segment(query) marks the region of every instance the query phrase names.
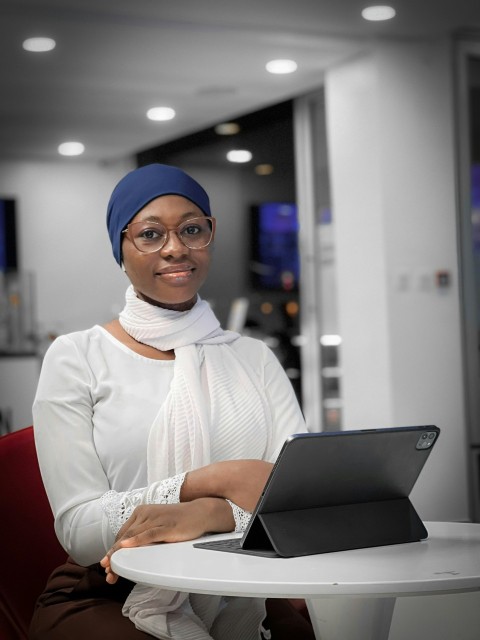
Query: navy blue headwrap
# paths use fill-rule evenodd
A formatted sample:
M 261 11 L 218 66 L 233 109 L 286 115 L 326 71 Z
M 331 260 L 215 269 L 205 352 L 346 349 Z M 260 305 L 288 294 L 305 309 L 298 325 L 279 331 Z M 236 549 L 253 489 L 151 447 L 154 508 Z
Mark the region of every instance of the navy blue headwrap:
M 153 199 L 165 195 L 179 195 L 188 199 L 199 207 L 207 217 L 211 215 L 209 200 L 207 193 L 197 182 L 182 170 L 176 167 L 160 164 L 150 164 L 130 172 L 118 183 L 112 194 L 108 205 L 107 216 L 107 227 L 116 261 L 121 265 L 121 233 L 136 214 Z

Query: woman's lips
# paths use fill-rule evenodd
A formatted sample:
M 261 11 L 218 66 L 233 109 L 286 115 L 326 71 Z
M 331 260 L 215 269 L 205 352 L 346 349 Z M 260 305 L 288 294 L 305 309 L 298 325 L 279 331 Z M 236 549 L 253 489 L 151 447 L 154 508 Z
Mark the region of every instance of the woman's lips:
M 180 266 L 172 267 L 167 269 L 163 269 L 155 274 L 166 280 L 174 280 L 183 279 L 191 277 L 194 268 L 186 265 L 178 265 Z

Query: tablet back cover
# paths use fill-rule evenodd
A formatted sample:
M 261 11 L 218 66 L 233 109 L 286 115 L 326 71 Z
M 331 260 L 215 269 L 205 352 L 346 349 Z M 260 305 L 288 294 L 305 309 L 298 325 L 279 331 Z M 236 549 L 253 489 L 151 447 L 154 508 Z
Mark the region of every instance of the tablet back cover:
M 428 533 L 409 499 L 409 495 L 439 435 L 439 428 L 430 425 L 382 429 L 302 434 L 291 436 L 284 445 L 252 519 L 250 540 L 248 529 L 242 545 L 245 549 L 252 548 L 259 536 L 259 529 L 263 529 L 276 552 L 284 556 L 293 556 L 414 541 L 427 537 Z

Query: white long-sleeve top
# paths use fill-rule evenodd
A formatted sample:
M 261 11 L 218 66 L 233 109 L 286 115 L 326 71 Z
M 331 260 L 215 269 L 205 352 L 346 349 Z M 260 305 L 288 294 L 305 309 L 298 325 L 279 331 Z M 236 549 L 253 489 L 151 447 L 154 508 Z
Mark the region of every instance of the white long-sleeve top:
M 100 560 L 113 543 L 114 535 L 102 506 L 102 497 L 107 491 L 134 492 L 147 486 L 147 445 L 149 430 L 168 392 L 173 375 L 175 361 L 155 360 L 137 354 L 121 343 L 102 327 L 96 326 L 91 329 L 66 335 L 56 339 L 45 355 L 33 409 L 35 439 L 42 476 L 55 519 L 55 529 L 62 546 L 79 564 L 88 565 Z M 277 359 L 263 342 L 242 336 L 231 345 L 257 374 L 272 414 L 272 432 L 259 439 L 255 423 L 250 426 L 250 433 L 237 434 L 234 421 L 216 426 L 211 436 L 211 461 L 252 458 L 274 461 L 288 435 L 306 430 L 304 420 L 289 380 Z

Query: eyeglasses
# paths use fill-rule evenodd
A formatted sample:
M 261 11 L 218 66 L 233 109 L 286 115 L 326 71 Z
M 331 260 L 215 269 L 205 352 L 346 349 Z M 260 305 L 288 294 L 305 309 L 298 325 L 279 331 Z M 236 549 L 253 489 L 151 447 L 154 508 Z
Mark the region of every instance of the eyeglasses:
M 160 223 L 147 220 L 131 223 L 122 231 L 140 252 L 145 253 L 152 253 L 161 250 L 168 240 L 170 232 L 174 232 L 183 245 L 190 249 L 201 249 L 207 247 L 213 239 L 216 222 L 215 218 L 203 216 L 189 219 L 174 229 L 167 229 Z

